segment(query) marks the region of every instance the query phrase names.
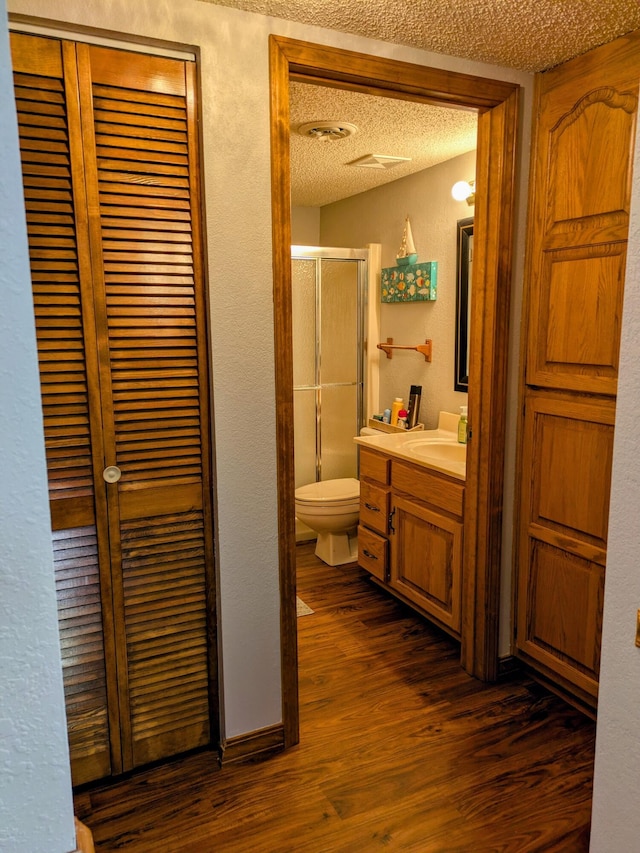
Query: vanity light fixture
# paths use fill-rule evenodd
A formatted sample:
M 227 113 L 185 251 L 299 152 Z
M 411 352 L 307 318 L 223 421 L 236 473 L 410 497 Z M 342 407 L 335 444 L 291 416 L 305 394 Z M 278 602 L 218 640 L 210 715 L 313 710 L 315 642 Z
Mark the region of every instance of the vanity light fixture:
M 452 197 L 457 201 L 462 201 L 466 200 L 468 205 L 475 205 L 475 180 L 470 181 L 459 181 L 454 184 L 451 191 Z

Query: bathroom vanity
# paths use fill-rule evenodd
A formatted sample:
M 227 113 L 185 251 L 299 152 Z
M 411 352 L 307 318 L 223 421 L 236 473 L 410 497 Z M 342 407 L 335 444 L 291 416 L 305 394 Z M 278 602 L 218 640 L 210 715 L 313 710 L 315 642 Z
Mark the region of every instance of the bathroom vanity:
M 360 522 L 358 530 L 358 562 L 379 585 L 459 639 L 461 627 L 462 553 L 466 447 L 458 444 L 455 432 L 438 429 L 415 435 L 397 435 L 363 436 L 355 439 L 360 446 Z

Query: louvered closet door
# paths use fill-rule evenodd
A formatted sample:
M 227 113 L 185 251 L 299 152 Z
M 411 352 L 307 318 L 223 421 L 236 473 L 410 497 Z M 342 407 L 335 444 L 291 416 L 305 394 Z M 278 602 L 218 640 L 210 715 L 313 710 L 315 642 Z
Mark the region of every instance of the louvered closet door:
M 119 681 L 125 769 L 205 744 L 210 740 L 209 662 L 207 624 L 207 566 L 212 566 L 211 524 L 205 496 L 208 491 L 208 407 L 198 214 L 199 205 L 194 104 L 194 64 L 78 44 L 78 58 L 94 277 L 106 465 L 119 467 L 122 479 L 107 486 L 111 554 L 119 649 L 123 663 Z
M 79 120 L 74 49 L 55 40 L 12 34 L 12 49 L 41 382 L 65 698 L 74 782 L 79 783 L 107 775 L 112 771 L 112 744 L 117 766 L 119 749 L 117 724 L 110 729 L 108 707 L 117 712 L 117 693 L 113 638 L 109 609 L 103 620 L 102 600 L 110 600 L 104 488 L 94 486 L 94 471 L 100 471 L 102 455 L 92 299 L 79 129 Z
M 48 435 L 57 451 L 56 429 L 62 430 L 63 451 L 50 457 L 50 482 L 69 491 L 72 471 L 83 483 L 82 506 L 95 505 L 95 511 L 64 523 L 60 562 L 85 565 L 84 585 L 100 573 L 101 585 L 95 584 L 96 625 L 102 608 L 103 648 L 93 650 L 106 684 L 101 712 L 112 764 L 74 775 L 76 784 L 210 743 L 213 672 L 212 626 L 213 600 L 206 352 L 199 232 L 193 64 L 65 42 L 62 77 L 66 81 L 70 135 L 81 146 L 84 171 L 75 186 L 75 233 L 79 284 L 70 292 L 66 265 L 74 264 L 66 244 L 47 260 L 48 289 L 40 295 L 35 283 L 39 346 L 46 352 L 54 338 L 56 358 L 72 365 L 56 400 Z M 48 210 L 70 202 L 44 172 L 31 192 L 25 164 L 25 194 L 37 211 L 43 197 Z M 60 122 L 57 113 L 42 154 L 48 170 L 51 166 Z M 41 63 L 44 48 L 58 42 L 37 38 L 30 45 L 31 56 Z M 88 638 L 80 622 L 70 654 L 73 661 Z M 49 104 L 40 76 L 34 83 L 34 102 Z M 103 480 L 103 469 L 117 467 L 122 475 L 112 483 Z M 39 266 L 38 244 L 31 239 L 33 279 Z M 81 449 L 72 458 L 67 443 L 71 433 Z M 46 361 L 43 370 L 43 397 L 47 413 Z M 88 436 L 94 438 L 92 479 Z

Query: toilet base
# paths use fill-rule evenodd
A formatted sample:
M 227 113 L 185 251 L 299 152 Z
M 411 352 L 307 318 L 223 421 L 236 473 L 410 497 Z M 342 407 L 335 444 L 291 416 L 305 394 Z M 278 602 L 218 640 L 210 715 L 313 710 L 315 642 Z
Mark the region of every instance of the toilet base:
M 354 530 L 349 533 L 327 533 L 329 532 L 318 533 L 315 552 L 317 557 L 330 566 L 336 566 L 357 561 L 358 551 L 358 546 L 357 531 Z

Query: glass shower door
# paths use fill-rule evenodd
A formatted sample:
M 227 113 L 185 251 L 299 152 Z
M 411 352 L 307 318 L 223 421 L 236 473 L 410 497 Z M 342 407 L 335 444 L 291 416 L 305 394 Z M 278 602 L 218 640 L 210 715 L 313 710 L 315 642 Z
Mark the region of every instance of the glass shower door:
M 293 305 L 294 422 L 296 487 L 315 481 L 358 476 L 356 446 L 352 438 L 358 434 L 362 421 L 363 381 L 363 321 L 367 250 L 323 249 L 295 247 L 292 252 Z

